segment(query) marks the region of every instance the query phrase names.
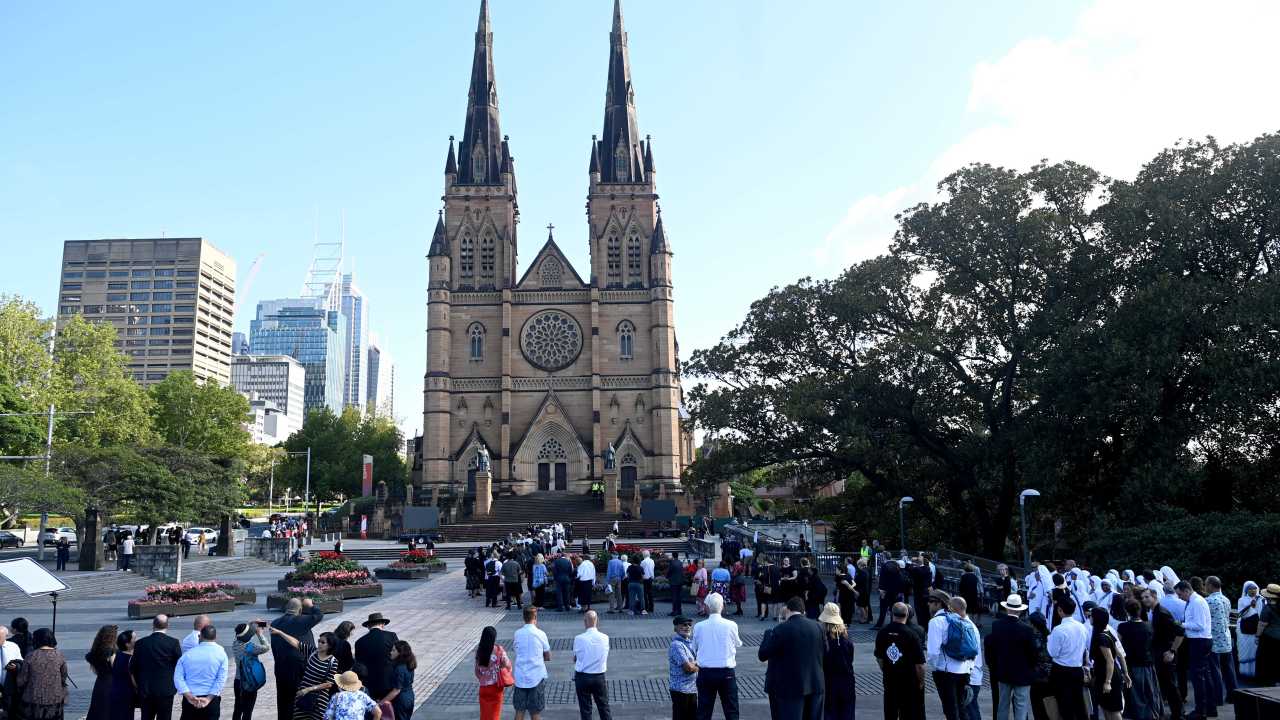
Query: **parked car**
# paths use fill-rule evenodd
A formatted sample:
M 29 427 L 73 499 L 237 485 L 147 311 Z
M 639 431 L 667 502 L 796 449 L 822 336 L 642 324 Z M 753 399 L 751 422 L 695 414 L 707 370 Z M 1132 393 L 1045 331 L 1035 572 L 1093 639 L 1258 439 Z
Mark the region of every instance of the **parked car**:
M 18 536 L 8 531 L 0 531 L 0 548 L 10 547 L 19 548 L 23 546 L 24 540 Z
M 60 539 L 65 538 L 72 544 L 77 544 L 77 537 L 75 528 L 71 527 L 59 527 L 55 528 L 46 528 L 45 533 L 42 539 L 43 544 L 47 546 L 56 544 Z
M 219 533 L 217 529 L 210 527 L 192 527 L 187 530 L 186 536 L 190 543 L 194 545 L 198 543 L 200 534 L 203 531 L 205 535 L 206 543 L 211 545 L 217 542 Z

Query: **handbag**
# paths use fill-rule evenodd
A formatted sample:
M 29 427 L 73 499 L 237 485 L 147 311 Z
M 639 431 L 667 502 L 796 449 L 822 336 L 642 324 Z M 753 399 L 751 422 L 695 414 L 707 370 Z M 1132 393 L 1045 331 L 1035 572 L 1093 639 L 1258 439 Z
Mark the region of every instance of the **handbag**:
M 1260 616 L 1256 613 L 1239 621 L 1239 630 L 1242 634 L 1251 635 L 1256 635 L 1258 632 L 1259 620 Z
M 377 704 L 381 712 L 381 716 L 382 720 L 395 720 L 396 715 L 395 714 L 394 709 L 390 702 L 384 701 Z
M 505 652 L 499 655 L 500 668 L 499 669 L 499 683 L 504 688 L 515 686 L 515 682 L 512 668 L 506 657 Z

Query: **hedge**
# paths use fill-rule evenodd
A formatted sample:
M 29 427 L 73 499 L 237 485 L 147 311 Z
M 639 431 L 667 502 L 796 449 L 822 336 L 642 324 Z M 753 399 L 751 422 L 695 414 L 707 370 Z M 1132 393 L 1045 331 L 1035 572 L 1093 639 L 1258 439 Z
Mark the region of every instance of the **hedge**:
M 1174 519 L 1115 528 L 1101 532 L 1083 546 L 1083 553 L 1090 569 L 1100 574 L 1109 569 L 1131 569 L 1138 573 L 1168 565 L 1183 579 L 1218 575 L 1230 595 L 1237 595 L 1244 581 L 1253 580 L 1264 587 L 1271 582 L 1280 582 L 1280 514 L 1237 513 L 1206 513 Z

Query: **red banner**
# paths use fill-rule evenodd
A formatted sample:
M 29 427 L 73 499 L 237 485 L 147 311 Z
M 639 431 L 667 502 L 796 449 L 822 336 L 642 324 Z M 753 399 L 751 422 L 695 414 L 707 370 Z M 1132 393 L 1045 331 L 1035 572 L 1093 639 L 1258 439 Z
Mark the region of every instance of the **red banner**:
M 373 493 L 373 459 L 371 455 L 362 455 L 363 462 L 362 473 L 362 496 L 371 496 Z

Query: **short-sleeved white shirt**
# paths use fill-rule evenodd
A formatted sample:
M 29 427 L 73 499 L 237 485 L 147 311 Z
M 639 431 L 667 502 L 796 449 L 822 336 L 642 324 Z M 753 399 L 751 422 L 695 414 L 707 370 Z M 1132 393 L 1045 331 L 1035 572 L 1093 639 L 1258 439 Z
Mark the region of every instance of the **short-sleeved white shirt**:
M 515 656 L 513 671 L 516 688 L 533 688 L 548 676 L 542 653 L 550 651 L 550 645 L 546 634 L 534 625 L 527 624 L 515 632 L 513 639 L 513 649 Z

